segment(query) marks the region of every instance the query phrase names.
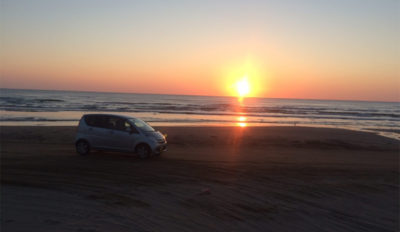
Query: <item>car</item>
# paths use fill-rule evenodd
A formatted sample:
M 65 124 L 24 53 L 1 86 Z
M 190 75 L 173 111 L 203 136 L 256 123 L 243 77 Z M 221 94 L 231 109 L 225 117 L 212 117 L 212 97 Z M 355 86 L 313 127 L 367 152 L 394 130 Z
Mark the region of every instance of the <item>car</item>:
M 167 149 L 167 142 L 165 136 L 158 131 L 156 131 L 149 125 L 140 119 L 129 116 L 109 114 L 86 114 L 80 119 L 75 140 L 76 152 L 81 155 L 88 155 L 92 149 L 99 150 L 105 150 L 127 152 L 138 154 L 140 158 L 144 159 L 154 155 L 159 155 Z

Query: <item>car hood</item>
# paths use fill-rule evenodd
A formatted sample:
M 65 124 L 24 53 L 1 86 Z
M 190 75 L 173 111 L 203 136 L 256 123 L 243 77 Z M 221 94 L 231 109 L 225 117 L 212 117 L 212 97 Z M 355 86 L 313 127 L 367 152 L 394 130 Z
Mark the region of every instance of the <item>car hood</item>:
M 165 139 L 164 135 L 160 132 L 159 131 L 156 131 L 152 132 L 145 132 L 146 136 L 153 137 L 158 140 L 165 140 Z

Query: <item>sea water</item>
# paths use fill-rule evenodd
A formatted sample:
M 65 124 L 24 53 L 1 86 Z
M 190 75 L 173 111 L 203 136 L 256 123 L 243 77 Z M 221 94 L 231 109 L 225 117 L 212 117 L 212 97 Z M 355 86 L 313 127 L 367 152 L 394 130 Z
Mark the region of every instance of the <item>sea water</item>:
M 176 95 L 148 94 L 120 93 L 88 92 L 43 90 L 0 89 L 0 125 L 42 125 L 46 126 L 55 125 L 63 126 L 68 125 L 76 125 L 83 114 L 90 113 L 109 113 L 129 115 L 140 118 L 155 126 L 178 126 L 182 125 L 199 126 L 271 126 L 275 125 L 331 127 L 367 131 L 371 131 L 394 138 L 400 139 L 400 102 L 339 101 L 335 100 L 274 99 L 270 98 L 247 98 L 240 100 L 233 97 Z

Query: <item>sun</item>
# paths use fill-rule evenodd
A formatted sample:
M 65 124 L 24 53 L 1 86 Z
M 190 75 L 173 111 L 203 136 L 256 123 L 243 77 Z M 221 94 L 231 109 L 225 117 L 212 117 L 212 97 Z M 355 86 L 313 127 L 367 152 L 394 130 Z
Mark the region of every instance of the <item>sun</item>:
M 233 97 L 237 97 L 239 101 L 243 101 L 248 98 L 255 97 L 262 97 L 265 93 L 269 85 L 267 80 L 269 75 L 268 73 L 264 71 L 266 65 L 262 64 L 259 62 L 249 60 L 241 64 L 239 63 L 235 63 L 224 67 L 220 74 L 217 75 L 221 77 L 217 84 L 220 84 L 220 89 L 224 88 L 224 94 Z
M 249 84 L 247 76 L 244 76 L 242 79 L 236 82 L 236 89 L 239 97 L 243 98 L 244 97 L 250 93 L 250 84 Z

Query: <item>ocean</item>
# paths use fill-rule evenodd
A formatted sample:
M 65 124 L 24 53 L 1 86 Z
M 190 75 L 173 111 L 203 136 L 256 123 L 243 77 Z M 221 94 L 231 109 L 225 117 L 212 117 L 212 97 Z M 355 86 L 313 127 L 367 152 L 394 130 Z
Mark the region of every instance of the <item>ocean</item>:
M 400 140 L 400 102 L 337 101 L 333 100 L 272 99 L 268 98 L 245 98 L 242 102 L 233 97 L 205 96 L 146 94 L 120 93 L 88 92 L 40 90 L 0 89 L 0 125 L 27 125 L 58 126 L 77 125 L 81 115 L 88 113 L 111 113 L 129 115 L 141 118 L 154 126 L 206 126 L 272 126 L 277 125 L 296 126 L 331 127 L 373 132 Z

